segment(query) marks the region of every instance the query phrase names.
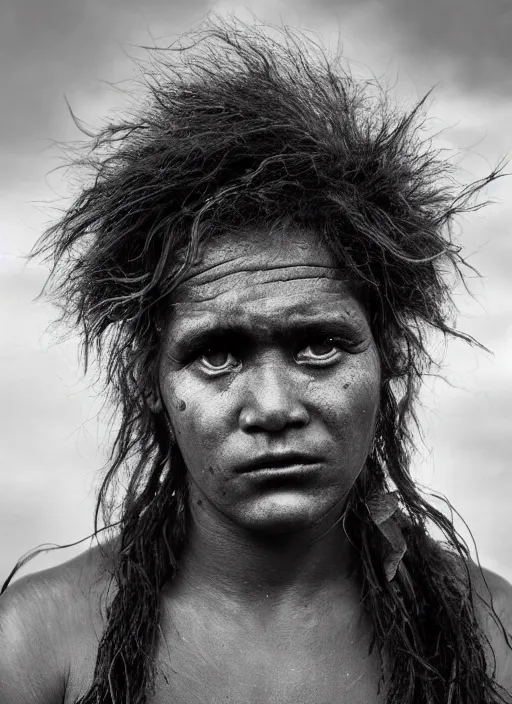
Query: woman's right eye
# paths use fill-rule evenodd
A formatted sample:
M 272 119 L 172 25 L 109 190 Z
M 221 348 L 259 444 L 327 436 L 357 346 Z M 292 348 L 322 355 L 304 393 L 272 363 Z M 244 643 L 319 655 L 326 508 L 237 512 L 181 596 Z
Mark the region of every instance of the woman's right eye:
M 224 349 L 212 349 L 207 350 L 197 358 L 209 369 L 218 371 L 227 369 L 237 365 L 239 363 L 232 353 Z

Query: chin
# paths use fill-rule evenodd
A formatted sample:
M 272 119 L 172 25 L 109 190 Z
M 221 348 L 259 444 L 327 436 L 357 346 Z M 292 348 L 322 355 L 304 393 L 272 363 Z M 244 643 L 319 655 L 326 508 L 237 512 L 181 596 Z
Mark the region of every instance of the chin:
M 259 501 L 250 507 L 246 507 L 242 515 L 237 516 L 237 522 L 248 530 L 267 535 L 283 535 L 301 532 L 312 528 L 321 521 L 329 510 L 329 506 L 322 505 L 308 497 L 285 494 L 271 496 Z

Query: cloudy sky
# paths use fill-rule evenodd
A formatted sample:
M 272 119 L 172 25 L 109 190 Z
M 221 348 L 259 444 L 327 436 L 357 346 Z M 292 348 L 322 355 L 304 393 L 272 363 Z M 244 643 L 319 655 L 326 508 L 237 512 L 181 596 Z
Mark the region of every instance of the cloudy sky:
M 406 104 L 436 85 L 429 110 L 439 146 L 455 150 L 463 179 L 483 177 L 500 158 L 512 155 L 512 2 L 505 0 L 256 0 L 251 3 L 165 0 L 4 0 L 0 14 L 0 162 L 0 419 L 0 580 L 4 579 L 19 555 L 42 542 L 72 543 L 91 532 L 96 472 L 105 460 L 107 438 L 99 401 L 80 375 L 75 341 L 60 343 L 47 329 L 54 313 L 48 304 L 33 302 L 45 280 L 46 268 L 22 261 L 40 233 L 66 201 L 68 186 L 63 173 L 55 171 L 62 159 L 55 142 L 80 138 L 67 110 L 65 96 L 82 120 L 98 127 L 107 112 L 123 103 L 123 97 L 110 84 L 126 85 L 135 72 L 129 56 L 137 54 L 136 45 L 162 44 L 198 23 L 209 10 L 234 11 L 243 18 L 249 9 L 261 19 L 285 23 L 317 32 L 326 45 L 335 46 L 339 32 L 344 52 L 356 72 L 376 74 L 392 83 L 398 99 Z M 445 359 L 447 383 L 435 381 L 424 395 L 425 444 L 415 466 L 415 476 L 431 489 L 446 494 L 472 530 L 482 563 L 512 580 L 512 300 L 511 179 L 503 179 L 488 189 L 495 204 L 461 221 L 460 238 L 472 263 L 484 276 L 472 284 L 475 301 L 460 294 L 461 326 L 492 350 L 492 354 L 472 351 L 459 344 L 451 345 Z M 32 562 L 30 569 L 38 569 L 73 555 L 68 551 Z

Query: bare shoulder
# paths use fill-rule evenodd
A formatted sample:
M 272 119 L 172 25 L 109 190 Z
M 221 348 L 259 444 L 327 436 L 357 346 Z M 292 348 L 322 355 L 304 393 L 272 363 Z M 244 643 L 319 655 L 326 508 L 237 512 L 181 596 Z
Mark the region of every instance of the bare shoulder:
M 491 570 L 485 568 L 479 569 L 474 563 L 469 567 L 476 597 L 475 606 L 478 618 L 485 633 L 489 639 L 496 661 L 496 680 L 511 696 L 512 703 L 512 584 L 504 578 Z
M 0 597 L 0 701 L 4 704 L 61 704 L 65 699 L 66 690 L 75 657 L 83 655 L 76 650 L 96 641 L 101 631 L 104 609 L 102 602 L 108 592 L 109 566 L 108 552 L 96 546 L 61 565 L 25 576 L 12 583 Z M 77 632 L 81 640 L 77 643 Z

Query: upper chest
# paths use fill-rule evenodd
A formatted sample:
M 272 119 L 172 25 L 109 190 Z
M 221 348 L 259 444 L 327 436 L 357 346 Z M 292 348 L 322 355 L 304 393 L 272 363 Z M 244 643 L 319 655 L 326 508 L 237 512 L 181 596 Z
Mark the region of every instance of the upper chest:
M 344 702 L 354 704 L 377 704 L 384 700 L 382 687 L 379 695 L 380 663 L 376 654 L 369 655 L 371 633 L 367 620 L 360 612 L 326 623 L 324 614 L 304 613 L 287 625 L 269 622 L 257 629 L 243 628 L 237 617 L 227 620 L 215 613 L 179 613 L 172 610 L 163 612 L 156 661 L 156 689 L 151 704 L 224 704 L 230 702 L 254 704 L 337 704 Z
M 367 618 L 361 610 L 334 602 L 321 609 L 311 605 L 290 613 L 289 618 L 276 620 L 270 615 L 256 628 L 250 626 L 243 612 L 230 605 L 225 610 L 164 602 L 160 616 L 155 661 L 155 690 L 147 704 L 300 704 L 382 704 L 385 699 L 385 686 L 378 691 L 381 674 L 379 658 L 374 651 L 370 656 L 371 628 Z M 99 618 L 92 628 L 82 628 L 70 647 L 71 668 L 66 695 L 66 704 L 73 704 L 87 692 L 92 683 L 98 640 L 101 635 L 101 624 Z

